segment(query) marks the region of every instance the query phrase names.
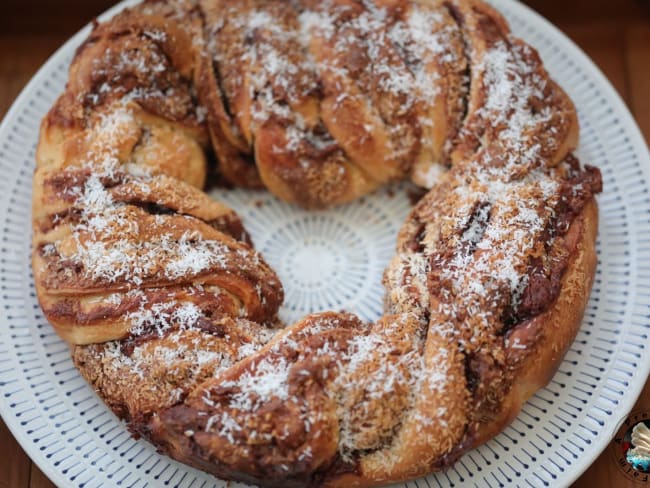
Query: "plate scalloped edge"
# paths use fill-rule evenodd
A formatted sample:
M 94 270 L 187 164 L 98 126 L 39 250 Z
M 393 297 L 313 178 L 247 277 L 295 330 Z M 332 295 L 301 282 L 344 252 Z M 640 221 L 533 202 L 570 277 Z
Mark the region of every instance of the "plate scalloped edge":
M 650 155 L 640 132 L 618 94 L 591 61 L 576 45 L 530 8 L 509 0 L 491 2 L 506 15 L 516 33 L 539 49 L 552 75 L 565 87 L 578 106 L 582 127 L 580 157 L 601 167 L 606 189 L 600 199 L 601 227 L 599 239 L 599 267 L 590 304 L 578 337 L 551 383 L 533 397 L 516 420 L 497 438 L 464 456 L 453 469 L 402 486 L 451 486 L 460 484 L 549 486 L 570 484 L 597 458 L 635 402 L 650 371 L 650 357 L 646 352 L 650 323 L 650 263 L 650 237 Z M 89 32 L 88 25 L 63 45 L 36 74 L 16 100 L 0 126 L 0 168 L 8 176 L 0 182 L 0 193 L 2 252 L 0 259 L 0 376 L 0 411 L 9 429 L 40 469 L 58 486 L 156 486 L 161 482 L 174 486 L 226 486 L 217 479 L 158 455 L 148 443 L 134 440 L 85 383 L 71 365 L 68 350 L 44 320 L 35 300 L 29 262 L 31 173 L 39 119 L 50 106 L 37 98 L 53 98 L 65 82 L 67 59 Z M 254 229 L 261 214 L 245 192 L 237 191 L 219 195 L 240 209 L 243 205 L 245 223 Z M 271 198 L 265 200 L 265 208 L 282 208 L 287 224 L 310 220 L 305 214 L 283 207 Z M 259 226 L 252 234 L 262 252 L 273 254 L 273 236 Z M 379 193 L 363 204 L 351 207 L 350 214 L 378 207 L 385 194 Z M 403 194 L 391 203 L 399 210 L 388 214 L 388 221 L 405 210 Z M 134 1 L 116 5 L 99 18 L 107 18 Z M 375 308 L 370 305 L 362 314 L 371 319 Z M 283 264 L 272 261 L 283 278 Z M 287 317 L 299 311 L 286 310 Z

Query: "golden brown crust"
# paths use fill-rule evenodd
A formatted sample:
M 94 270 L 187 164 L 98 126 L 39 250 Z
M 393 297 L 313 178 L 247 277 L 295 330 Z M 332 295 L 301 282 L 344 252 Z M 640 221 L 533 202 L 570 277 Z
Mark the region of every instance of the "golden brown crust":
M 176 5 L 177 9 L 163 2 L 151 2 L 133 10 L 124 11 L 109 22 L 97 26 L 74 58 L 66 91 L 43 121 L 37 156 L 33 198 L 34 236 L 33 266 L 39 300 L 45 313 L 62 337 L 71 343 L 84 344 L 124 338 L 142 325 L 142 316 L 156 313 L 163 287 L 171 315 L 178 307 L 193 306 L 202 313 L 220 313 L 272 323 L 283 295 L 278 279 L 252 248 L 238 216 L 229 208 L 212 200 L 201 191 L 206 176 L 205 132 L 201 122 L 202 115 L 194 94 L 193 77 L 200 46 L 191 35 L 198 19 L 188 4 Z
M 518 326 L 509 332 L 506 339 L 506 347 L 510 368 L 516 380 L 507 396 L 503 399 L 501 411 L 497 417 L 481 424 L 469 449 L 485 442 L 495 436 L 516 417 L 524 404 L 536 391 L 547 385 L 554 375 L 580 327 L 588 301 L 596 269 L 597 255 L 595 246 L 598 228 L 598 211 L 596 202 L 593 198 L 585 206 L 581 214 L 574 219 L 567 234 L 573 240 L 570 261 L 562 279 L 562 286 L 557 300 L 549 310 Z
M 131 429 L 174 458 L 222 477 L 271 486 L 372 486 L 414 478 L 449 465 L 466 450 L 495 436 L 517 413 L 527 398 L 548 382 L 577 331 L 589 295 L 596 262 L 597 209 L 594 196 L 602 187 L 599 170 L 581 165 L 570 153 L 577 145 L 578 123 L 572 102 L 548 76 L 536 51 L 512 36 L 502 15 L 478 0 L 378 0 L 369 3 L 346 0 L 150 0 L 95 27 L 74 58 L 66 90 L 42 122 L 34 179 L 32 264 L 40 306 L 60 336 L 72 344 L 75 366 Z M 408 178 L 431 189 L 414 208 L 398 235 L 397 254 L 385 272 L 386 314 L 370 325 L 347 313 L 317 313 L 279 331 L 274 329 L 283 294 L 278 278 L 254 249 L 236 212 L 204 195 L 209 138 L 223 177 L 237 186 L 266 187 L 280 198 L 307 207 L 325 207 L 350 201 L 389 181 Z
M 240 319 L 233 319 L 225 314 L 203 323 L 200 329 L 188 330 L 174 327 L 161 335 L 121 342 L 109 342 L 74 347 L 73 360 L 80 371 L 106 401 L 117 415 L 134 423 L 145 423 L 152 413 L 171 406 L 183 399 L 201 383 L 237 362 L 245 354 L 249 354 L 262 347 L 268 335 L 259 325 Z
M 337 314 L 309 317 L 280 334 L 259 353 L 228 370 L 226 374 L 203 384 L 182 404 L 152 417 L 152 425 L 144 429 L 155 444 L 173 456 L 222 477 L 239 479 L 268 486 L 303 486 L 313 483 L 310 473 L 321 471 L 336 457 L 330 439 L 334 435 L 340 447 L 343 425 L 370 426 L 370 431 L 343 438 L 368 452 L 343 469 L 336 463 L 317 478 L 319 484 L 333 487 L 376 486 L 418 477 L 445 465 L 447 454 L 453 459 L 497 434 L 511 421 L 528 398 L 548 382 L 578 330 L 595 270 L 596 205 L 592 198 L 567 232 L 573 252 L 562 282 L 559 298 L 549 311 L 536 317 L 536 334 L 523 341 L 524 333 L 529 327 L 526 323 L 513 327 L 505 340 L 509 367 L 516 379 L 501 401 L 501 411 L 472 428 L 463 354 L 449 350 L 449 342 L 433 328 L 429 329 L 425 345 L 413 347 L 422 325 L 415 317 L 387 316 L 370 329 L 356 325 L 342 325 L 347 318 Z M 407 387 L 409 380 L 393 384 L 386 397 L 373 395 L 375 404 L 369 405 L 361 392 L 370 385 L 359 377 L 350 380 L 346 375 L 350 361 L 355 363 L 354 373 L 364 378 L 375 377 L 388 360 L 407 365 L 411 374 L 417 374 L 415 363 L 403 362 L 405 356 L 419 350 L 425 358 L 424 370 L 430 375 L 444 374 L 445 387 L 438 383 L 431 389 L 419 389 L 414 403 L 399 404 L 408 398 Z M 268 362 L 276 372 L 288 366 L 289 402 L 295 394 L 301 406 L 298 413 L 280 411 L 282 403 L 261 401 L 253 417 L 238 418 L 245 413 L 232 407 L 244 376 L 267 368 L 259 366 Z M 347 335 L 351 326 L 357 335 L 383 334 L 376 356 L 366 352 L 361 370 L 352 351 L 357 343 Z M 302 446 L 292 437 L 286 440 L 292 448 L 281 455 L 265 451 L 266 441 L 274 451 L 284 428 L 309 421 L 309 429 L 302 432 Z M 250 421 L 274 418 L 272 438 L 255 442 L 255 454 L 242 435 L 259 435 L 264 423 L 255 428 Z M 292 371 L 308 372 L 316 377 L 332 379 L 329 383 L 321 379 L 307 391 Z M 400 336 L 407 340 L 400 353 L 384 354 L 382 347 L 393 348 L 390 341 L 401 341 Z M 309 406 L 316 402 L 320 431 L 310 424 Z M 380 424 L 401 417 L 399 428 L 382 430 Z M 346 413 L 343 417 L 327 399 L 336 398 Z M 334 366 L 330 357 L 320 353 L 324 349 L 340 358 Z M 408 411 L 405 416 L 387 413 L 387 408 Z M 370 440 L 383 431 L 388 433 L 388 440 Z M 305 457 L 304 452 L 316 453 L 324 449 L 322 456 Z M 228 412 L 230 423 L 222 423 L 223 412 Z M 362 406 L 361 417 L 355 418 L 354 410 Z M 431 410 L 436 410 L 436 422 L 430 422 Z M 297 427 L 289 427 L 292 436 L 298 435 Z M 323 347 L 323 341 L 333 341 L 329 347 Z M 302 351 L 299 358 L 294 358 L 295 351 Z M 283 344 L 291 344 L 286 353 Z M 207 426 L 206 419 L 216 419 Z

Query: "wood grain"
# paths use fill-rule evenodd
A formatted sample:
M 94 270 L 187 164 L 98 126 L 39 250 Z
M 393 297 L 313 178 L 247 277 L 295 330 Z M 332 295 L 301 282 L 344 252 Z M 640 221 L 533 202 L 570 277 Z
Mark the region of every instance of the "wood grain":
M 25 487 L 29 486 L 30 474 L 30 460 L 13 438 L 4 422 L 0 422 L 0 488 L 4 488 Z
M 36 465 L 32 463 L 31 466 L 30 477 L 29 488 L 55 488 L 55 486 L 40 470 Z
M 558 27 L 587 53 L 603 72 L 625 101 L 629 102 L 625 56 L 625 26 L 599 21 L 590 24 L 574 23 L 559 24 Z
M 635 116 L 646 139 L 650 139 L 650 1 L 646 0 L 529 0 L 528 4 L 557 25 L 579 45 L 599 66 L 625 100 Z M 41 64 L 70 36 L 96 15 L 112 4 L 113 0 L 61 0 L 57 3 L 46 0 L 3 0 L 3 13 L 0 17 L 0 118 L 4 115 L 13 100 Z M 0 420 L 0 488 L 50 488 L 55 487 L 24 453 L 4 424 Z M 574 485 L 578 488 L 603 488 L 608 487 L 637 488 L 641 485 L 624 479 L 608 452 L 604 453 Z M 635 408 L 650 410 L 650 383 L 647 384 Z
M 641 129 L 647 141 L 650 140 L 650 22 L 632 24 L 626 30 L 625 40 L 626 44 L 626 62 L 628 82 L 630 93 L 630 106 Z
M 641 19 L 649 20 L 650 16 L 650 1 L 645 0 L 527 0 L 523 1 L 556 25 L 569 21 L 589 25 L 593 25 L 603 21 L 614 24 L 618 24 Z

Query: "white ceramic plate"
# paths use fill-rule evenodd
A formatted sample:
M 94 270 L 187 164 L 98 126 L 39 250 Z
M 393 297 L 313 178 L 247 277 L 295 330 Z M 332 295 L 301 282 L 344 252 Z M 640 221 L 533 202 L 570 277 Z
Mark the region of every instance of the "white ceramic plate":
M 567 486 L 595 460 L 633 405 L 650 371 L 650 339 L 650 156 L 639 131 L 618 95 L 590 60 L 558 30 L 524 6 L 509 0 L 493 1 L 507 17 L 516 33 L 538 49 L 551 73 L 569 93 L 579 110 L 582 130 L 580 159 L 602 168 L 605 192 L 600 196 L 601 226 L 598 248 L 600 259 L 594 288 L 582 328 L 553 381 L 529 401 L 517 419 L 497 438 L 464 456 L 451 470 L 403 485 L 408 487 L 479 486 Z M 68 349 L 45 320 L 36 301 L 30 265 L 30 203 L 34 154 L 40 120 L 62 91 L 72 53 L 89 32 L 87 27 L 57 51 L 23 90 L 0 127 L 0 414 L 22 446 L 48 477 L 60 486 L 98 487 L 123 486 L 226 487 L 226 483 L 157 454 L 147 442 L 135 440 L 83 380 L 71 363 Z M 240 212 L 258 247 L 282 277 L 289 305 L 282 310 L 283 319 L 296 319 L 311 311 L 345 308 L 371 320 L 381 315 L 381 273 L 393 252 L 396 233 L 410 207 L 403 188 L 382 191 L 346 207 L 327 212 L 307 213 L 283 204 L 265 193 L 219 191 L 218 195 Z

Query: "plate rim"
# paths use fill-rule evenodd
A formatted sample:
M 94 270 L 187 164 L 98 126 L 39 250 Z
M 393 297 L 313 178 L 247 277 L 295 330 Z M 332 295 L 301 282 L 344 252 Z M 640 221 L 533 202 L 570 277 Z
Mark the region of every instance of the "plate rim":
M 491 4 L 507 4 L 518 15 L 539 26 L 541 31 L 554 39 L 568 58 L 578 61 L 620 117 L 621 126 L 625 127 L 631 146 L 637 150 L 640 166 L 646 166 L 650 171 L 650 149 L 632 113 L 610 81 L 590 57 L 570 38 L 546 18 L 529 6 L 517 0 L 486 0 Z M 617 429 L 634 407 L 644 387 L 650 372 L 650 354 L 646 353 L 640 359 L 629 385 L 616 410 L 612 415 L 611 432 L 602 433 L 593 442 L 589 451 L 584 453 L 580 460 L 574 464 L 574 469 L 566 471 L 554 482 L 567 486 L 572 484 L 588 469 L 607 447 Z M 19 108 L 29 99 L 36 87 L 61 57 L 77 48 L 89 34 L 92 27 L 92 21 L 81 28 L 52 53 L 25 85 L 13 102 L 0 123 L 0 140 L 7 131 L 17 117 Z M 32 462 L 57 486 L 67 486 L 68 480 L 45 457 L 35 444 L 30 442 L 25 431 L 7 414 L 9 410 L 7 400 L 0 396 L 0 415 L 8 429 Z M 125 8 L 137 4 L 141 0 L 122 0 L 95 18 L 100 21 L 106 20 Z
M 517 0 L 497 0 L 509 3 L 523 15 L 532 19 L 546 30 L 551 33 L 569 59 L 579 60 L 583 67 L 593 75 L 593 80 L 603 92 L 603 97 L 609 101 L 619 113 L 621 117 L 620 122 L 622 126 L 629 130 L 630 145 L 639 150 L 639 160 L 640 166 L 647 166 L 650 170 L 650 149 L 632 113 L 610 81 L 590 57 L 570 38 L 546 18 L 530 7 Z M 631 412 L 644 388 L 650 374 L 650 353 L 646 353 L 640 359 L 638 367 L 634 371 L 635 382 L 631 382 L 612 416 L 611 431 L 603 433 L 594 440 L 591 445 L 592 449 L 585 453 L 576 464 L 577 468 L 564 475 L 561 481 L 567 486 L 571 485 L 594 464 L 597 459 L 608 447 L 621 424 Z

